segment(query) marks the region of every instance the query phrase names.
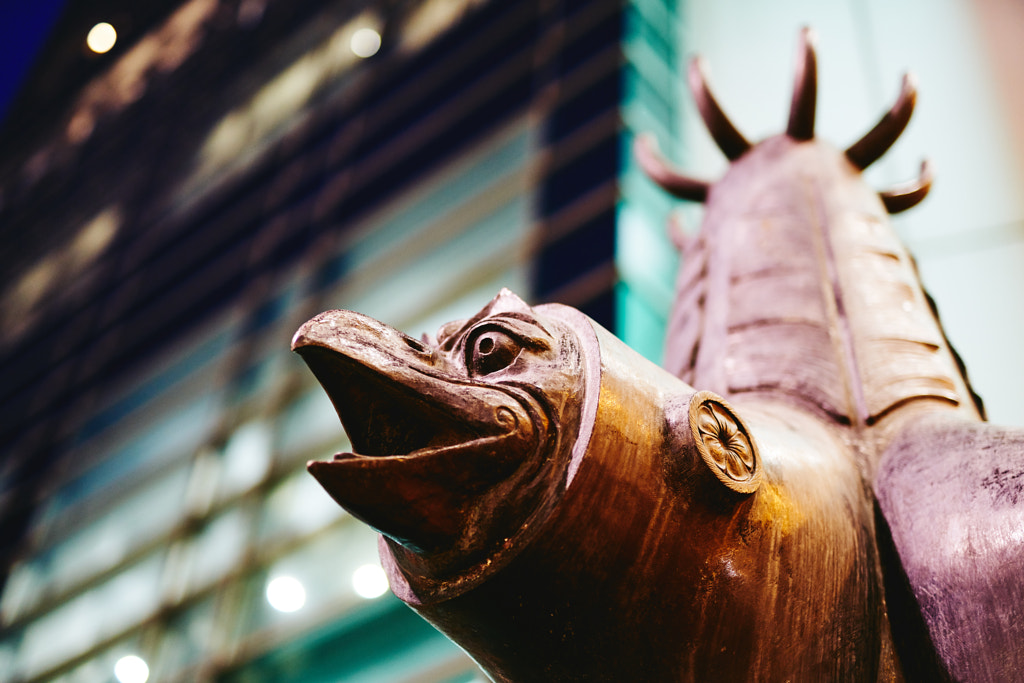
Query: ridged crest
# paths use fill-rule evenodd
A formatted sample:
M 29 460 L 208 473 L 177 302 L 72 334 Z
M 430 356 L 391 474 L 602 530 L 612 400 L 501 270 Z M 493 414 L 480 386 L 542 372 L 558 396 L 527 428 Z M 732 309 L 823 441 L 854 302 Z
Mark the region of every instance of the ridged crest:
M 817 85 L 817 62 L 814 31 L 805 27 L 800 34 L 794 78 L 794 85 L 786 133 L 790 138 L 800 141 L 814 140 Z M 845 156 L 858 170 L 864 170 L 883 155 L 899 137 L 909 122 L 916 100 L 916 83 L 909 73 L 904 76 L 900 93 L 896 101 L 874 127 L 845 151 Z M 730 161 L 736 161 L 753 146 L 727 116 L 714 96 L 708 84 L 703 58 L 697 57 L 690 61 L 688 72 L 688 84 L 704 124 L 715 143 Z M 682 199 L 701 202 L 706 200 L 710 183 L 681 172 L 662 157 L 652 136 L 642 135 L 635 140 L 634 153 L 639 164 L 649 178 L 672 195 Z M 925 160 L 917 179 L 878 194 L 889 213 L 897 213 L 913 207 L 927 195 L 932 181 L 931 169 Z

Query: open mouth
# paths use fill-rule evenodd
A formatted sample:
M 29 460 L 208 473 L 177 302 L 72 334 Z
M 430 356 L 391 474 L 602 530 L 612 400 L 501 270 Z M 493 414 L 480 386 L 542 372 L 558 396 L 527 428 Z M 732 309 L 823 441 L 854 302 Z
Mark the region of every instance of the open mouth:
M 417 552 L 448 547 L 466 532 L 466 514 L 493 485 L 511 476 L 541 448 L 543 426 L 534 423 L 539 409 L 513 388 L 473 381 L 458 374 L 458 369 L 437 360 L 430 351 L 396 330 L 359 314 L 337 311 L 321 314 L 302 327 L 293 341 L 293 349 L 301 355 L 333 403 L 352 444 L 352 452 L 336 454 L 332 460 L 310 462 L 307 469 L 342 507 L 390 538 Z
M 404 460 L 464 450 L 488 451 L 507 438 L 522 435 L 523 408 L 506 393 L 491 387 L 482 387 L 426 374 L 411 364 L 392 369 L 369 367 L 356 358 L 322 346 L 308 345 L 297 348 L 332 401 L 352 444 L 352 452 L 335 454 L 334 462 L 389 459 Z
M 363 314 L 338 310 L 322 312 L 302 325 L 292 340 L 292 348 L 303 358 L 331 400 L 351 442 L 351 451 L 308 463 L 308 470 L 337 503 L 382 534 L 394 560 L 415 573 L 439 577 L 458 567 L 469 566 L 520 535 L 559 501 L 580 428 L 578 408 L 584 385 L 583 356 L 566 326 L 594 333 L 590 322 L 579 313 L 564 324 L 562 308 L 550 309 L 558 315 L 541 323 L 521 300 L 504 291 L 474 317 L 443 328 L 438 343 L 429 346 Z

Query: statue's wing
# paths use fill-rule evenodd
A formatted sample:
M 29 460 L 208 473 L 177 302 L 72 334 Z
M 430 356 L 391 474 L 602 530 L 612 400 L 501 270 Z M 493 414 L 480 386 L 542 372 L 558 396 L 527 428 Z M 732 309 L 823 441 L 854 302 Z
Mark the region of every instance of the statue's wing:
M 899 595 L 889 599 L 897 648 L 918 649 L 921 643 L 905 642 L 915 622 L 924 624 L 943 674 L 959 681 L 1001 681 L 1024 680 L 1024 430 L 930 416 L 911 424 L 891 443 L 883 457 L 875 484 L 877 499 L 894 547 L 893 567 L 887 567 L 887 586 L 905 585 L 913 596 L 901 606 Z M 919 651 L 908 653 L 910 658 L 924 659 Z

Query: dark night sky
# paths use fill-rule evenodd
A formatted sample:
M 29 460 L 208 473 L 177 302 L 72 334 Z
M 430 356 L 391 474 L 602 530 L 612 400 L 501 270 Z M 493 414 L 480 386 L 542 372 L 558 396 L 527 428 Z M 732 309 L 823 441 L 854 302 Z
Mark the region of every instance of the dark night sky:
M 16 93 L 35 58 L 45 42 L 66 0 L 0 0 L 0 62 L 3 66 L 0 70 L 0 120 L 5 115 L 10 102 Z

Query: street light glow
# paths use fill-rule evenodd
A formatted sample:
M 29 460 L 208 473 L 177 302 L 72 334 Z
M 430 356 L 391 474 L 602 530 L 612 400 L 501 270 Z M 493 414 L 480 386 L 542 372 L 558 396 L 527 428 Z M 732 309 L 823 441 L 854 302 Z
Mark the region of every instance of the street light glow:
M 117 35 L 116 31 L 112 25 L 105 22 L 101 22 L 92 27 L 87 36 L 86 42 L 89 49 L 98 54 L 102 54 L 108 52 L 115 44 L 117 39 Z

